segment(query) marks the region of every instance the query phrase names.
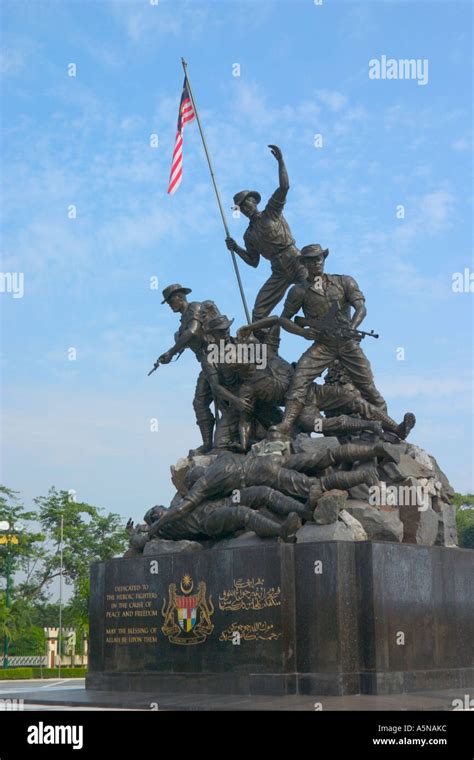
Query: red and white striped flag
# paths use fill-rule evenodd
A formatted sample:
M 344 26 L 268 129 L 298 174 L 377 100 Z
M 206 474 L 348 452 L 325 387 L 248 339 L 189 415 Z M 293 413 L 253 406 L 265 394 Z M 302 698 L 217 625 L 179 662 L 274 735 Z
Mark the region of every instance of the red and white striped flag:
M 183 132 L 185 124 L 191 122 L 196 118 L 194 110 L 187 86 L 187 81 L 185 76 L 179 110 L 176 137 L 172 160 L 172 165 L 170 175 L 168 190 L 168 194 L 173 194 L 179 186 L 181 182 L 183 161 L 182 157 L 183 139 Z

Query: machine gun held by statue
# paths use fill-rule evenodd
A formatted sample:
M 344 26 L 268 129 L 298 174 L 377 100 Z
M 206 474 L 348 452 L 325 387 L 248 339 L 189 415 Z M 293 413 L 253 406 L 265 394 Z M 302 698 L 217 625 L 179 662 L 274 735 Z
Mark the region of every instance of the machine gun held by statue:
M 339 304 L 334 300 L 330 308 L 324 317 L 318 318 L 294 317 L 294 323 L 301 327 L 309 327 L 317 333 L 321 335 L 325 335 L 330 338 L 345 340 L 355 339 L 360 340 L 366 336 L 372 337 L 378 339 L 380 336 L 373 331 L 367 332 L 352 327 L 347 320 L 340 312 Z

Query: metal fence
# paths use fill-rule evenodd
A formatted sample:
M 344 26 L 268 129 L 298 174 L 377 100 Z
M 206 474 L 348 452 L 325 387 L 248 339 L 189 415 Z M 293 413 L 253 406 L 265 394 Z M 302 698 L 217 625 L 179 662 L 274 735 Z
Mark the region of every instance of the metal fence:
M 8 656 L 8 663 L 9 667 L 36 666 L 40 666 L 47 667 L 47 656 Z

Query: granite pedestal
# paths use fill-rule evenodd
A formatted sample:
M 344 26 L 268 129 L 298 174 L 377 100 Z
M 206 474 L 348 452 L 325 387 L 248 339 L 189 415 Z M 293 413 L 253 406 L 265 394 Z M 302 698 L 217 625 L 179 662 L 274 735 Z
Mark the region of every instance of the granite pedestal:
M 90 642 L 88 689 L 183 693 L 267 695 L 304 694 L 326 695 L 377 694 L 474 687 L 474 550 L 381 542 L 320 542 L 290 545 L 263 540 L 260 545 L 167 554 L 162 556 L 116 559 L 94 564 L 91 573 Z

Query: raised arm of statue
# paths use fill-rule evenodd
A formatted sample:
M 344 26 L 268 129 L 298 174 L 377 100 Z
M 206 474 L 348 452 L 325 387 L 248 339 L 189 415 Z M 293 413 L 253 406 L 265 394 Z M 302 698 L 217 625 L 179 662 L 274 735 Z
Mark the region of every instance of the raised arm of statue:
M 277 145 L 269 145 L 272 154 L 276 159 L 278 163 L 279 173 L 279 186 L 272 197 L 276 201 L 278 201 L 284 204 L 289 188 L 289 179 L 286 167 L 281 150 Z

